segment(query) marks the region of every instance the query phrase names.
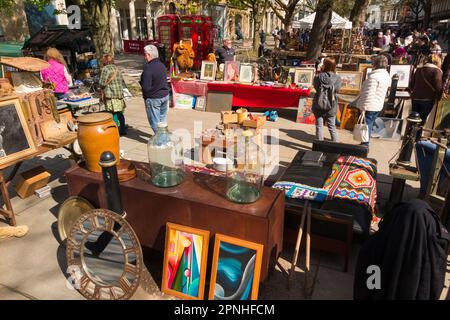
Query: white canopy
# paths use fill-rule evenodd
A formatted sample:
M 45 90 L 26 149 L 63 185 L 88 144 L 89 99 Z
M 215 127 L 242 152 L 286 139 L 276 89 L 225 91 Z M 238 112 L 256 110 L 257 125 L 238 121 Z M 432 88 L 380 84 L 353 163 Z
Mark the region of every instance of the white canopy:
M 332 15 L 331 22 L 333 30 L 334 29 L 351 29 L 352 27 L 352 22 L 342 17 L 335 12 L 333 10 Z M 316 13 L 313 13 L 309 15 L 300 20 L 296 21 L 293 22 L 293 28 L 300 29 L 311 29 L 313 25 Z

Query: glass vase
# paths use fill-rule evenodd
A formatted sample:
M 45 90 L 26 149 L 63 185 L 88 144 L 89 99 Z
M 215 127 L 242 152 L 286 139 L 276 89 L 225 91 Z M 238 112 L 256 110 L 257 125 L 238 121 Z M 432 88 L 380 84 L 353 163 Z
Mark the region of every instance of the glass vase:
M 184 178 L 184 167 L 182 141 L 181 138 L 175 136 L 169 132 L 167 123 L 159 123 L 157 131 L 153 137 L 149 140 L 147 148 L 151 172 L 151 180 L 154 185 L 163 188 L 176 186 L 182 182 Z

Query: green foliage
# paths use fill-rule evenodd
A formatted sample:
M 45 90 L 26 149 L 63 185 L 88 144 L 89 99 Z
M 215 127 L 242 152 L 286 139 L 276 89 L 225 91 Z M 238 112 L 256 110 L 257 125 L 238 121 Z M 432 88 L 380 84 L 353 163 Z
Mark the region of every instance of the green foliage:
M 335 0 L 333 3 L 333 10 L 338 14 L 344 17 L 349 17 L 352 10 L 355 4 L 355 0 Z
M 15 4 L 16 1 L 12 0 L 0 0 L 0 12 L 3 12 L 12 13 L 12 9 Z M 51 0 L 24 0 L 25 5 L 26 4 L 30 4 L 38 8 L 40 11 L 44 9 L 44 7 L 51 3 Z

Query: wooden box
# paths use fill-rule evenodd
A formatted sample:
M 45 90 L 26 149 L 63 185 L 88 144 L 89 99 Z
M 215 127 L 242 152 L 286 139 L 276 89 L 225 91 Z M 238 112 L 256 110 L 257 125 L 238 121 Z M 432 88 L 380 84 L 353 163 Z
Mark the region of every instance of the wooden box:
M 266 117 L 264 116 L 259 116 L 253 119 L 247 119 L 243 121 L 243 126 L 245 127 L 256 128 L 260 128 L 264 125 L 266 121 Z
M 23 199 L 28 197 L 32 195 L 34 191 L 43 187 L 48 184 L 50 177 L 50 173 L 47 172 L 44 167 L 39 166 L 19 174 L 17 179 L 18 179 L 17 183 L 15 187 L 15 190 L 19 196 Z
M 238 121 L 238 115 L 232 111 L 222 111 L 221 114 L 222 123 L 224 124 L 228 124 L 237 123 Z

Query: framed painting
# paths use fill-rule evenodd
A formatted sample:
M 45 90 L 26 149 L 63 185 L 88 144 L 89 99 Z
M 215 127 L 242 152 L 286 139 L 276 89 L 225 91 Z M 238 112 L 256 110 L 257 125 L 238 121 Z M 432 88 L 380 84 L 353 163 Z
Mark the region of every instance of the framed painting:
M 29 129 L 19 100 L 16 96 L 12 98 L 0 100 L 0 165 L 25 157 L 34 153 L 37 151 L 31 133 Z
M 308 87 L 312 85 L 314 76 L 315 69 L 313 68 L 296 68 L 295 71 L 294 83 L 299 86 L 306 86 Z
M 363 73 L 358 71 L 359 72 L 349 71 L 337 71 L 336 73 L 340 76 L 341 80 L 341 91 L 358 91 L 361 89 Z
M 256 300 L 258 297 L 259 283 L 261 269 L 263 249 L 263 245 L 219 234 L 217 234 L 215 238 L 214 250 L 209 295 L 209 300 Z
M 233 61 L 227 61 L 226 63 L 225 61 L 224 80 L 224 81 L 228 81 L 235 82 L 239 81 L 239 74 L 240 76 L 239 69 L 239 62 Z
M 197 229 L 185 226 L 169 223 L 167 223 L 166 228 L 165 248 L 163 270 L 162 284 L 161 288 L 162 292 L 184 299 L 202 300 L 204 297 L 204 290 L 209 239 L 209 231 Z
M 372 64 L 368 63 L 360 63 L 358 67 L 358 71 L 364 73 L 365 73 L 365 72 L 367 68 L 372 68 Z
M 300 98 L 299 101 L 298 107 L 297 118 L 296 122 L 298 123 L 309 124 L 315 124 L 315 117 L 312 111 L 312 103 L 313 99 L 311 98 Z
M 436 111 L 436 115 L 434 125 L 434 130 L 443 130 L 449 128 L 450 128 L 450 99 L 443 99 L 439 101 Z
M 254 76 L 253 71 L 253 66 L 254 65 L 245 63 L 247 64 L 242 63 L 240 66 L 239 81 L 245 83 L 252 83 L 253 81 Z
M 202 80 L 208 80 L 212 81 L 215 80 L 216 72 L 216 63 L 214 62 L 206 61 L 202 61 L 201 73 L 200 78 Z
M 400 88 L 406 88 L 409 86 L 411 71 L 411 65 L 391 65 L 390 68 L 390 75 L 391 79 L 396 73 L 399 77 L 399 79 L 397 87 Z

